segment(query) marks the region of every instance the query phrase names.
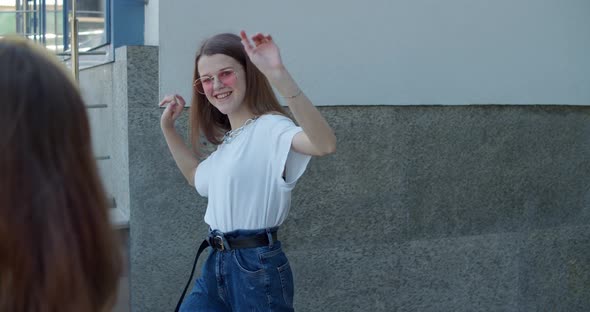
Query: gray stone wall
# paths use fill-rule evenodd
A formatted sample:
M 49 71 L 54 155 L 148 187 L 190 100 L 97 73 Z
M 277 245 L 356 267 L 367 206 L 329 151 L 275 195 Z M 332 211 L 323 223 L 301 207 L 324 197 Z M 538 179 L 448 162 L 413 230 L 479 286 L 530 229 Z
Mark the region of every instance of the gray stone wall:
M 314 160 L 295 190 L 292 211 L 281 233 L 294 271 L 296 282 L 296 307 L 306 311 L 588 311 L 590 303 L 590 107 L 544 106 L 417 106 L 413 107 L 342 107 L 321 109 L 339 136 L 338 152 L 331 156 Z
M 339 140 L 337 154 L 314 159 L 294 191 L 291 213 L 279 234 L 292 264 L 296 283 L 295 308 L 303 311 L 588 311 L 590 303 L 590 107 L 550 106 L 368 106 L 322 107 L 321 111 L 335 130 Z M 176 167 L 159 128 L 157 53 L 156 48 L 126 47 L 127 106 L 129 174 L 131 307 L 133 311 L 171 311 L 186 281 L 197 246 L 208 229 L 202 220 L 207 203 L 185 181 Z M 181 133 L 187 134 L 186 113 L 177 127 Z

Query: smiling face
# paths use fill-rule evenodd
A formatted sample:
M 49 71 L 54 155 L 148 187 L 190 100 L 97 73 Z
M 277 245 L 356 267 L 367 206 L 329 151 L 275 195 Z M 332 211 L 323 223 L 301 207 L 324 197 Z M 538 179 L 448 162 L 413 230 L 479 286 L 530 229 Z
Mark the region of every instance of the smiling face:
M 210 103 L 218 109 L 222 114 L 229 115 L 239 113 L 248 108 L 244 104 L 244 100 L 246 92 L 246 78 L 244 69 L 239 62 L 229 56 L 222 54 L 215 54 L 211 55 L 202 55 L 199 60 L 197 65 L 200 78 L 198 83 Z

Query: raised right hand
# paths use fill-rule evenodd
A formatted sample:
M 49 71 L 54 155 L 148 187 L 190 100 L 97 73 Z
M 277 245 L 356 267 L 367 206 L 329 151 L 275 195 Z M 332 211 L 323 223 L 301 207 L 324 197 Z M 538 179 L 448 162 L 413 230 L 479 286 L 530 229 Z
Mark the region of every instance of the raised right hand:
M 159 107 L 166 107 L 162 114 L 160 122 L 161 122 L 161 127 L 166 129 L 173 128 L 176 120 L 182 114 L 186 101 L 179 95 L 176 94 L 172 95 L 168 95 L 159 103 Z

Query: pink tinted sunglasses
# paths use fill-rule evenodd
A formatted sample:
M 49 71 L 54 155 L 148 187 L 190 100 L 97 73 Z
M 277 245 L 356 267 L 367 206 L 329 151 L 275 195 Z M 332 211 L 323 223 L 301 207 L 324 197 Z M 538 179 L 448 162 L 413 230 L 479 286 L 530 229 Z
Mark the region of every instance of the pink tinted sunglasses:
M 202 76 L 194 81 L 193 85 L 197 92 L 204 95 L 211 92 L 213 88 L 214 84 L 214 79 L 216 79 L 224 85 L 229 86 L 233 86 L 237 80 L 236 72 L 233 69 L 229 68 L 228 69 L 224 69 L 220 71 L 216 74 L 211 76 L 212 75 Z

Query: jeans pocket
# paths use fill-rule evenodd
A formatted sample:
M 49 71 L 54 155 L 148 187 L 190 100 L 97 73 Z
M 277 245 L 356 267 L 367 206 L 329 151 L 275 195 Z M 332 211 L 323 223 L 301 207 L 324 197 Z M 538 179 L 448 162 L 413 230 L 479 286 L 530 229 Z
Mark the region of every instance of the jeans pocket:
M 260 253 L 259 258 L 264 262 L 286 261 L 287 260 L 281 247 L 279 246 L 271 249 L 267 251 Z M 275 259 L 278 255 L 281 259 Z
M 289 262 L 288 262 L 281 266 L 277 268 L 279 273 L 282 290 L 284 302 L 289 306 L 293 306 L 294 288 L 293 277 Z
M 264 268 L 261 262 L 257 252 L 254 250 L 240 249 L 232 250 L 232 257 L 236 265 L 242 272 L 253 275 L 258 275 L 264 273 Z

